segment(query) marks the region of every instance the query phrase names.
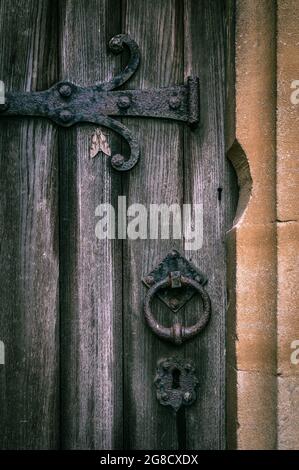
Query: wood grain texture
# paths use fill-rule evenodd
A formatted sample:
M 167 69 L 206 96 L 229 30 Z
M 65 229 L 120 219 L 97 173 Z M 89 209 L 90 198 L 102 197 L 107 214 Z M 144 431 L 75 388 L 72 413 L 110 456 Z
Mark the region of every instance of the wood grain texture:
M 58 342 L 59 326 L 58 291 L 58 230 L 57 197 L 58 181 L 56 129 L 46 121 L 41 122 L 22 118 L 11 120 L 0 120 L 0 261 L 1 266 L 0 277 L 1 292 L 0 311 L 0 339 L 5 343 L 6 363 L 0 367 L 0 449 L 45 449 L 58 447 L 59 379 L 59 346 Z M 47 0 L 10 1 L 0 0 L 0 77 L 5 83 L 7 90 L 35 90 L 49 87 L 56 78 L 56 62 L 55 57 L 57 36 L 56 25 L 50 12 L 55 10 L 55 3 Z
M 117 208 L 117 197 L 121 192 L 121 176 L 111 169 L 109 158 L 102 153 L 90 159 L 90 147 L 95 126 L 84 125 L 62 131 L 60 135 L 60 216 L 61 276 L 60 289 L 62 294 L 61 307 L 61 357 L 62 387 L 61 440 L 63 448 L 79 449 L 109 449 L 122 447 L 123 414 L 122 365 L 122 252 L 121 241 L 97 240 L 95 233 L 96 221 L 95 210 L 99 203 L 110 203 Z M 71 1 L 60 1 L 60 60 L 61 79 L 67 79 L 83 86 L 110 79 L 120 70 L 120 59 L 108 54 L 107 45 L 110 38 L 120 31 L 120 1 L 109 0 Z M 118 139 L 106 129 L 102 129 L 107 135 L 115 154 L 119 146 Z
M 201 251 L 184 252 L 183 241 L 150 240 L 128 241 L 124 249 L 124 267 L 126 274 L 124 281 L 124 340 L 125 362 L 124 373 L 126 448 L 164 449 L 219 449 L 225 447 L 225 327 L 226 305 L 225 234 L 232 221 L 235 209 L 234 178 L 225 157 L 224 135 L 225 81 L 225 62 L 224 3 L 202 1 L 136 2 L 127 0 L 124 18 L 124 29 L 139 43 L 142 53 L 142 64 L 139 72 L 129 87 L 138 87 L 162 86 L 174 83 L 180 83 L 190 75 L 199 75 L 201 84 L 201 126 L 194 132 L 174 123 L 150 120 L 138 122 L 134 128 L 142 145 L 142 155 L 140 164 L 127 178 L 125 185 L 128 196 L 128 203 L 141 202 L 147 206 L 151 203 L 203 203 L 204 213 L 204 242 Z M 159 262 L 171 248 L 176 248 L 207 274 L 209 281 L 207 288 L 211 298 L 213 311 L 211 323 L 202 334 L 189 343 L 178 348 L 162 342 L 149 331 L 142 318 L 143 301 L 146 291 L 141 284 L 141 277 Z M 195 406 L 180 412 L 176 417 L 156 401 L 153 380 L 157 358 L 175 355 L 194 360 L 200 380 L 200 390 Z M 196 315 L 200 314 L 200 301 L 196 296 L 185 309 L 182 320 L 188 324 L 195 322 Z M 157 301 L 152 307 L 161 323 L 169 322 L 171 313 Z M 184 131 L 184 145 L 181 139 Z
M 188 258 L 208 276 L 207 290 L 210 296 L 212 305 L 212 316 L 209 324 L 202 334 L 186 345 L 185 354 L 196 362 L 200 381 L 200 385 L 198 399 L 194 407 L 186 412 L 186 446 L 191 449 L 221 449 L 225 447 L 225 332 L 227 300 L 226 295 L 225 235 L 227 230 L 231 227 L 236 207 L 235 189 L 236 185 L 233 173 L 225 156 L 225 50 L 226 46 L 225 25 L 225 2 L 185 0 L 185 75 L 199 75 L 201 107 L 200 105 L 201 124 L 200 129 L 193 133 L 185 129 L 184 202 L 203 202 L 203 245 L 200 251 L 188 253 Z M 186 315 L 192 315 L 192 310 L 198 308 L 193 300 L 186 309 Z
M 140 279 L 159 263 L 172 248 L 181 249 L 181 240 L 148 240 L 129 240 L 124 243 L 124 336 L 124 396 L 125 448 L 142 449 L 176 449 L 179 445 L 176 416 L 157 402 L 153 383 L 157 361 L 161 357 L 172 355 L 177 350 L 153 335 L 145 323 L 143 315 L 143 302 L 146 291 Z M 123 12 L 123 30 L 132 36 L 140 46 L 142 57 L 142 62 L 139 70 L 129 85 L 130 88 L 145 88 L 165 86 L 183 82 L 183 13 L 181 9 L 182 3 L 171 0 L 162 1 L 126 0 Z M 135 203 L 142 203 L 149 209 L 149 204 L 181 204 L 183 197 L 183 139 L 182 128 L 178 123 L 149 119 L 136 121 L 130 120 L 129 124 L 141 144 L 141 159 L 139 165 L 129 174 L 125 176 L 124 186 L 128 199 L 128 205 Z M 158 320 L 167 324 L 171 318 L 169 310 L 159 302 L 153 302 L 153 309 Z
M 129 449 L 219 449 L 225 447 L 225 327 L 226 303 L 225 234 L 231 224 L 235 210 L 235 180 L 225 156 L 225 1 L 211 2 L 204 0 L 78 0 L 0 1 L 0 78 L 5 80 L 8 89 L 30 90 L 47 88 L 58 79 L 66 79 L 84 86 L 111 79 L 125 65 L 125 59 L 108 54 L 107 43 L 112 36 L 121 32 L 129 34 L 140 45 L 142 61 L 136 75 L 124 88 L 146 88 L 182 84 L 189 75 L 199 75 L 201 85 L 201 125 L 195 132 L 187 129 L 184 124 L 153 119 L 123 119 L 141 143 L 141 161 L 130 173 L 121 175 L 111 169 L 109 157 L 101 153 L 91 159 L 90 148 L 96 127 L 86 124 L 59 131 L 45 120 L 15 119 L 11 122 L 0 120 L 0 258 L 1 266 L 0 339 L 6 345 L 6 366 L 0 366 L 0 448 Z M 212 320 L 204 332 L 190 342 L 178 348 L 158 339 L 144 322 L 143 303 L 147 291 L 140 279 L 161 261 L 172 248 L 178 249 L 209 277 L 207 288 L 212 302 Z M 150 204 L 204 203 L 204 236 L 202 250 L 184 252 L 184 240 L 97 240 L 95 208 L 102 203 L 110 203 L 117 209 L 117 197 L 122 194 L 127 197 L 127 204 L 143 203 L 150 210 Z M 176 415 L 158 403 L 153 382 L 158 358 L 174 356 L 189 358 L 196 364 L 200 387 L 196 404 Z M 201 308 L 199 298 L 195 296 L 182 313 L 184 323 L 194 323 Z M 167 326 L 172 323 L 172 313 L 159 301 L 153 301 L 153 310 L 159 322 Z M 102 127 L 114 154 L 125 149 L 120 139 Z

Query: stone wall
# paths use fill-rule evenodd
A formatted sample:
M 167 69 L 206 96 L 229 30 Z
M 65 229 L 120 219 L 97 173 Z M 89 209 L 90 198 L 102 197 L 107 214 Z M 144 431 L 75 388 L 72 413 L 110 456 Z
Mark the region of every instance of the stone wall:
M 228 447 L 243 449 L 299 449 L 299 365 L 291 364 L 292 342 L 299 339 L 299 235 L 298 231 L 299 145 L 299 91 L 297 103 L 292 103 L 291 93 L 296 94 L 294 81 L 298 80 L 299 90 L 299 0 L 237 0 L 235 7 L 235 34 L 233 39 L 235 55 L 235 113 L 227 135 L 228 155 L 236 169 L 240 190 L 239 205 L 234 225 L 227 237 L 229 282 L 228 327 L 227 331 L 228 423 Z

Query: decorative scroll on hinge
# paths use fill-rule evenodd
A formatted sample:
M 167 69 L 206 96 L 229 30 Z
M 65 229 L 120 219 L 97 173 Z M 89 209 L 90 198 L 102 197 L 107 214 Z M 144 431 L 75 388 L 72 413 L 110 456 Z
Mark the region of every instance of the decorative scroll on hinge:
M 138 45 L 127 35 L 120 34 L 112 38 L 109 43 L 109 48 L 116 54 L 121 53 L 126 45 L 130 52 L 130 59 L 124 70 L 112 80 L 87 87 L 78 86 L 70 82 L 63 81 L 56 84 L 48 90 L 39 92 L 7 92 L 5 104 L 0 105 L 0 116 L 34 116 L 50 118 L 57 124 L 67 127 L 82 122 L 91 123 L 109 128 L 121 135 L 127 142 L 130 148 L 130 155 L 127 160 L 120 154 L 111 156 L 111 164 L 117 171 L 126 171 L 132 169 L 138 161 L 140 153 L 139 144 L 133 133 L 120 122 L 110 116 L 143 117 L 165 118 L 185 122 L 192 127 L 196 127 L 199 121 L 199 83 L 198 78 L 188 77 L 186 85 L 177 85 L 170 87 L 142 90 L 111 91 L 121 86 L 136 72 L 140 61 L 140 53 Z

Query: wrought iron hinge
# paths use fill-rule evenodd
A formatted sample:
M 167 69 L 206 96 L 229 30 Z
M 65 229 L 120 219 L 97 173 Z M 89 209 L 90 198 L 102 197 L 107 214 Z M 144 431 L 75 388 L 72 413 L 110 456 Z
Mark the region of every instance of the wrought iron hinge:
M 70 82 L 63 81 L 56 84 L 47 90 L 39 92 L 7 92 L 5 105 L 0 105 L 0 116 L 34 116 L 50 118 L 57 124 L 66 127 L 82 122 L 92 123 L 109 128 L 118 133 L 126 140 L 130 147 L 130 155 L 127 160 L 121 155 L 114 155 L 111 160 L 112 166 L 119 171 L 127 171 L 134 167 L 138 161 L 140 153 L 139 144 L 133 133 L 120 122 L 110 116 L 129 116 L 164 118 L 185 122 L 192 127 L 196 127 L 199 121 L 199 87 L 198 78 L 189 77 L 186 84 L 156 89 L 111 91 L 121 86 L 136 72 L 140 61 L 140 53 L 138 45 L 127 35 L 116 35 L 109 43 L 109 48 L 116 54 L 121 53 L 126 45 L 130 52 L 130 59 L 124 70 L 110 81 L 87 87 L 78 86 Z

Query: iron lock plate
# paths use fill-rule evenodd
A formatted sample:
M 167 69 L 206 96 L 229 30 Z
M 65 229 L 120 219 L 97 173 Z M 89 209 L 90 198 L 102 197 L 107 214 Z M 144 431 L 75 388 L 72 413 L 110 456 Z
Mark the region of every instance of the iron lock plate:
M 189 406 L 193 404 L 197 397 L 196 389 L 197 389 L 199 382 L 195 374 L 195 367 L 191 361 L 175 357 L 173 358 L 167 358 L 159 360 L 157 366 L 156 375 L 154 381 L 156 389 L 156 396 L 161 405 L 166 406 L 170 406 L 176 413 L 180 408 L 182 406 Z

